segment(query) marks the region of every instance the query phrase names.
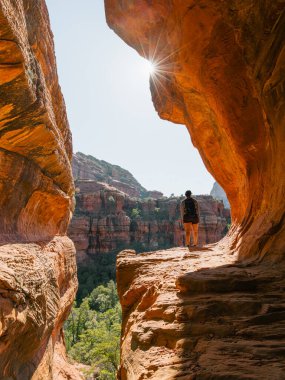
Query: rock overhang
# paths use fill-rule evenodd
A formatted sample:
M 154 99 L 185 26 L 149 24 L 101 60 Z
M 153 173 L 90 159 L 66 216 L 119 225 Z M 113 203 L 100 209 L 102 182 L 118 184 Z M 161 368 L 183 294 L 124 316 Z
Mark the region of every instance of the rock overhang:
M 224 188 L 231 204 L 233 223 L 231 238 L 231 247 L 238 250 L 241 258 L 261 258 L 269 254 L 277 260 L 283 257 L 281 240 L 284 235 L 284 225 L 282 217 L 284 210 L 282 199 L 284 192 L 283 165 L 278 157 L 282 156 L 285 148 L 281 124 L 284 131 L 284 93 L 281 89 L 283 81 L 281 72 L 284 67 L 284 2 L 257 4 L 253 0 L 224 2 L 210 1 L 162 1 L 150 2 L 146 0 L 121 2 L 105 0 L 106 17 L 108 25 L 128 44 L 144 56 L 156 62 L 157 73 L 151 76 L 150 85 L 154 106 L 161 117 L 174 122 L 186 125 L 194 145 L 198 149 L 207 169 Z M 272 226 L 276 226 L 276 237 L 272 238 Z

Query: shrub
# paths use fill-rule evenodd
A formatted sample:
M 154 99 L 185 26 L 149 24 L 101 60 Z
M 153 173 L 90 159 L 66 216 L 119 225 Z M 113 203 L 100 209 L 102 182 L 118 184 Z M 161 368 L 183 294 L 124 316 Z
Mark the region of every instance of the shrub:
M 137 208 L 133 208 L 131 212 L 131 218 L 134 219 L 138 219 L 140 216 L 140 210 Z

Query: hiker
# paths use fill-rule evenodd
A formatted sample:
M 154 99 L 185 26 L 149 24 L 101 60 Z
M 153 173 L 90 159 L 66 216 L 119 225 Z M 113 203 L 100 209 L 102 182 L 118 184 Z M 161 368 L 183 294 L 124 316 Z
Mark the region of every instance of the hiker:
M 192 193 L 189 189 L 185 193 L 186 198 L 181 202 L 180 206 L 181 220 L 182 220 L 186 235 L 186 245 L 190 250 L 190 236 L 192 231 L 193 247 L 197 246 L 198 242 L 198 237 L 199 215 L 199 208 L 197 200 L 191 197 Z

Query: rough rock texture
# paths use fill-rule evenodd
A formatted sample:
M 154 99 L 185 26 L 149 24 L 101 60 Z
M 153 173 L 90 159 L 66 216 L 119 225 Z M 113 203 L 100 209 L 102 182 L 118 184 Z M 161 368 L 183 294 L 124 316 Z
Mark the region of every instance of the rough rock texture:
M 211 191 L 210 194 L 213 198 L 218 199 L 223 201 L 224 205 L 225 208 L 230 209 L 230 205 L 226 195 L 224 191 L 220 185 L 216 182 L 215 182 Z
M 285 1 L 224 0 L 156 0 L 105 0 L 107 22 L 114 31 L 143 56 L 153 61 L 157 69 L 150 81 L 153 103 L 160 117 L 187 126 L 193 143 L 198 149 L 207 168 L 226 192 L 231 206 L 233 225 L 227 237 L 209 251 L 195 252 L 189 259 L 185 259 L 183 249 L 145 255 L 122 254 L 118 261 L 118 286 L 123 312 L 122 353 L 119 378 L 128 380 L 157 379 L 218 380 L 283 379 L 285 371 L 284 336 L 284 291 L 285 213 L 285 162 L 283 158 L 285 147 L 285 76 Z
M 155 199 L 133 198 L 115 188 L 103 183 L 89 180 L 75 181 L 77 191 L 75 212 L 68 230 L 68 235 L 75 244 L 78 262 L 86 261 L 97 253 L 118 252 L 126 248 L 135 248 L 138 252 L 184 245 L 184 232 L 181 225 L 179 208 L 180 198 L 166 198 Z M 217 242 L 225 236 L 230 218 L 229 211 L 225 210 L 222 202 L 215 200 L 210 196 L 196 196 L 200 206 L 201 215 L 199 227 L 199 243 L 204 244 Z
M 64 376 L 57 376 L 58 360 L 54 360 L 54 350 L 56 359 L 59 351 L 64 353 L 61 328 L 69 312 L 77 290 L 76 281 L 76 269 L 74 247 L 72 242 L 66 237 L 55 237 L 52 241 L 45 243 L 37 243 L 1 245 L 0 250 L 0 260 L 1 264 L 0 281 L 1 336 L 0 349 L 1 354 L 0 367 L 1 379 L 64 379 Z M 62 372 L 74 371 L 68 368 L 67 363 L 61 360 Z M 71 379 L 81 378 L 75 375 Z
M 149 197 L 158 198 L 163 196 L 162 192 L 154 191 L 147 191 L 133 176 L 130 172 L 117 165 L 114 165 L 102 160 L 100 160 L 90 155 L 86 155 L 80 152 L 73 155 L 72 166 L 73 174 L 75 180 L 87 180 L 87 179 L 102 183 L 108 184 L 132 197 Z
M 185 248 L 179 248 L 137 255 L 132 251 L 124 251 L 118 256 L 117 267 L 117 275 L 119 294 L 123 310 L 123 333 L 121 351 L 121 365 L 118 375 L 119 380 L 168 380 L 172 379 L 191 380 L 250 380 L 280 380 L 284 378 L 285 368 L 285 322 L 285 313 L 283 289 L 285 285 L 285 264 L 251 266 L 235 265 L 236 255 L 222 254 L 219 247 L 211 246 L 204 250 L 188 253 Z
M 70 369 L 65 360 L 61 360 L 61 375 L 58 374 L 56 361 L 64 357 L 58 353 L 65 350 L 61 330 L 74 298 L 77 286 L 74 244 L 65 235 L 73 207 L 73 185 L 70 161 L 71 157 L 71 136 L 67 120 L 64 102 L 58 83 L 52 35 L 46 6 L 44 0 L 0 0 L 0 199 L 0 322 L 0 378 L 4 380 L 42 380 L 79 379 L 77 372 Z M 67 373 L 74 373 L 68 378 Z
M 151 79 L 151 91 L 155 107 L 161 118 L 186 125 L 194 144 L 198 149 L 207 168 L 226 192 L 230 203 L 234 225 L 231 235 L 231 248 L 239 251 L 239 258 L 261 258 L 267 254 L 274 260 L 284 257 L 285 241 L 285 205 L 284 201 L 285 187 L 284 164 L 285 136 L 284 76 L 285 62 L 285 0 L 274 1 L 236 0 L 225 1 L 207 0 L 173 0 L 167 1 L 131 0 L 127 1 L 105 0 L 107 22 L 114 31 L 142 55 L 152 60 L 156 66 L 156 72 Z
M 15 1 L 1 0 L 0 5 L 0 46 L 1 50 L 0 73 L 0 120 L 1 130 L 0 149 L 1 211 L 0 220 L 1 238 L 11 240 L 12 238 L 25 240 L 49 238 L 65 231 L 70 218 L 70 211 L 72 207 L 73 181 L 70 162 L 71 154 L 71 138 L 66 116 L 64 103 L 57 80 L 52 37 L 49 27 L 47 10 L 44 1 Z

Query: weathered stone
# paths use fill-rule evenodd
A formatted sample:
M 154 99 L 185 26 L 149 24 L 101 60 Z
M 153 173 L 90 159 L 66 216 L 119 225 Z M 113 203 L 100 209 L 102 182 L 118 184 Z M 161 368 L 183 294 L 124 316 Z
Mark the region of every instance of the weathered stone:
M 284 125 L 284 78 L 285 60 L 284 45 L 285 37 L 284 18 L 285 0 L 257 2 L 253 0 L 208 1 L 185 0 L 159 1 L 137 0 L 123 1 L 105 0 L 106 16 L 109 26 L 131 46 L 156 65 L 156 72 L 151 76 L 150 85 L 154 105 L 161 118 L 187 125 L 193 143 L 198 149 L 207 168 L 226 192 L 231 205 L 233 228 L 231 233 L 232 249 L 238 250 L 241 258 L 261 258 L 268 255 L 272 260 L 284 258 L 285 245 L 285 206 L 284 202 L 285 184 L 283 155 L 285 150 Z
M 107 184 L 123 192 L 132 197 L 149 197 L 158 198 L 163 196 L 162 192 L 154 191 L 147 191 L 133 176 L 130 172 L 117 165 L 113 165 L 105 161 L 97 159 L 90 155 L 86 155 L 78 151 L 73 157 L 72 163 L 73 173 L 75 180 L 92 180 L 96 182 Z
M 64 102 L 58 82 L 54 52 L 53 40 L 46 6 L 44 0 L 0 0 L 0 199 L 0 321 L 0 378 L 4 380 L 59 380 L 64 379 L 77 380 L 82 377 L 66 361 L 62 327 L 71 307 L 77 288 L 75 253 L 74 245 L 65 235 L 73 208 L 73 184 L 71 166 L 71 136 L 66 115 Z
M 75 184 L 76 188 L 76 209 L 68 230 L 68 236 L 74 241 L 77 252 L 78 263 L 86 261 L 97 253 L 119 252 L 120 250 L 132 247 L 140 251 L 147 251 L 151 249 L 159 249 L 185 245 L 185 236 L 181 223 L 179 207 L 181 199 L 177 197 L 152 199 L 133 198 L 119 190 L 106 184 L 92 180 L 77 180 Z M 231 218 L 221 201 L 214 200 L 211 196 L 196 196 L 201 210 L 199 229 L 199 243 L 203 245 L 216 242 L 223 238 L 227 231 L 227 224 Z M 134 209 L 139 213 L 136 217 L 133 213 Z
M 164 380 L 177 379 L 233 379 L 237 380 L 256 379 L 281 379 L 285 371 L 284 348 L 284 319 L 285 313 L 282 289 L 285 285 L 285 264 L 269 267 L 265 264 L 247 267 L 236 265 L 237 255 L 230 255 L 220 252 L 219 248 L 212 246 L 201 251 L 197 250 L 190 253 L 183 247 L 137 255 L 123 252 L 117 258 L 117 273 L 118 289 L 123 312 L 123 319 L 121 365 L 118 375 L 119 380 L 141 379 Z
M 119 258 L 117 266 L 119 294 L 123 308 L 123 325 L 120 379 L 197 379 L 201 380 L 218 379 L 281 379 L 285 374 L 284 348 L 284 293 L 285 208 L 284 197 L 285 191 L 284 162 L 285 140 L 284 136 L 285 106 L 284 78 L 285 62 L 285 0 L 257 2 L 253 0 L 216 1 L 176 0 L 167 1 L 131 0 L 127 1 L 105 0 L 106 18 L 110 27 L 131 46 L 156 65 L 156 72 L 151 76 L 150 87 L 154 105 L 160 117 L 176 123 L 185 124 L 209 171 L 226 192 L 231 208 L 233 223 L 229 234 L 216 246 L 208 247 L 208 251 L 193 251 L 188 259 L 183 256 L 183 250 L 170 251 Z M 139 304 L 150 287 L 158 289 L 154 302 L 152 297 L 146 310 L 138 310 Z

